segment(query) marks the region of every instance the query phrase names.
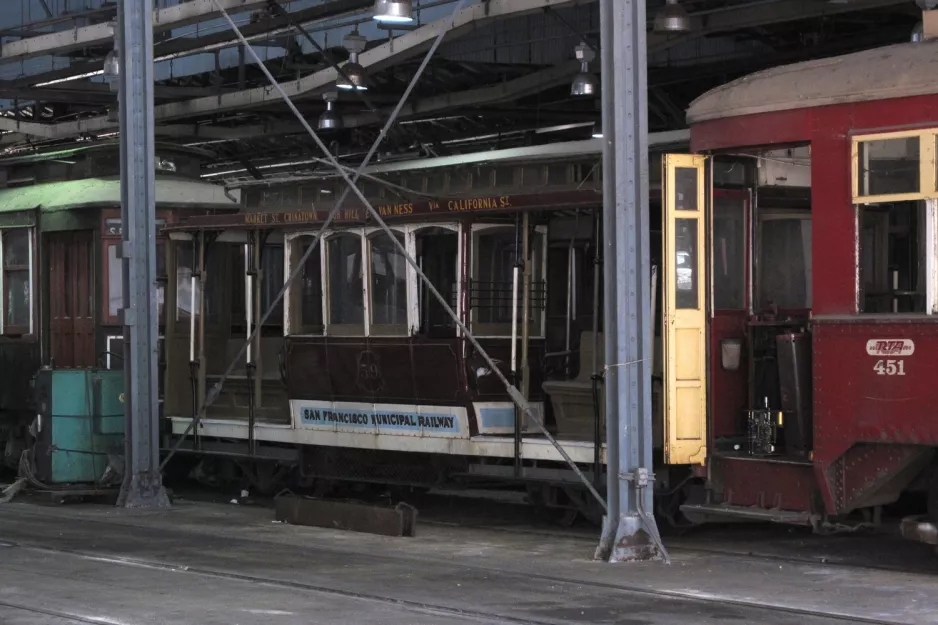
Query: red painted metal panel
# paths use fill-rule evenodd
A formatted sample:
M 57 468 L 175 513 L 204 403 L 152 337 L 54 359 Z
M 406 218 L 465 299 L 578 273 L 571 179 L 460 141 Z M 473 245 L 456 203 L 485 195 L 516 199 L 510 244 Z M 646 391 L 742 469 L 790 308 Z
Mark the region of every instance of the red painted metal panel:
M 930 321 L 919 317 L 905 319 L 861 320 L 845 323 L 826 321 L 815 324 L 813 342 L 815 460 L 825 464 L 830 464 L 856 442 L 938 445 L 938 357 L 938 320 Z M 914 343 L 914 352 L 908 355 L 868 354 L 867 343 L 882 339 L 903 339 Z
M 744 347 L 739 369 L 735 371 L 725 371 L 722 366 L 721 341 L 728 339 L 739 339 L 745 347 L 748 315 L 746 311 L 717 311 L 711 320 L 710 329 L 711 351 L 710 378 L 711 426 L 711 437 L 716 438 L 746 435 L 746 411 L 748 407 L 748 378 L 747 355 Z
M 773 509 L 793 511 L 810 511 L 817 492 L 817 488 L 812 466 L 806 463 L 800 464 L 747 458 L 713 457 L 711 477 L 713 484 L 716 503 L 738 506 L 753 506 L 765 509 Z
M 811 131 L 809 109 L 803 109 L 770 113 L 763 113 L 708 121 L 695 124 L 691 129 L 691 148 L 693 152 L 702 152 L 761 145 L 803 143 L 811 140 Z
M 879 484 L 888 482 L 919 460 L 909 449 L 897 445 L 928 446 L 938 445 L 938 385 L 933 384 L 938 372 L 938 360 L 934 356 L 938 347 L 938 320 L 923 317 L 893 318 L 852 317 L 844 320 L 816 320 L 813 334 L 814 413 L 814 457 L 826 507 L 829 512 L 844 512 L 856 507 L 874 481 Z M 914 475 L 908 475 L 906 482 L 892 488 L 902 489 Z M 906 346 L 904 354 L 899 350 L 897 340 Z M 908 345 L 914 345 L 914 352 L 908 353 Z

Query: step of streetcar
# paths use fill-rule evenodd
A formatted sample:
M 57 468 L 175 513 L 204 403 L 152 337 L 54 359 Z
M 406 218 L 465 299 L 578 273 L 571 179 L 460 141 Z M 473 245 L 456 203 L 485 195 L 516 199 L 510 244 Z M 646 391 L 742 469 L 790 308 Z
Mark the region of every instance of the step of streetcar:
M 794 511 L 719 504 L 684 504 L 680 508 L 685 514 L 697 516 L 718 517 L 723 519 L 732 518 L 744 520 L 811 526 L 811 514 L 806 511 Z

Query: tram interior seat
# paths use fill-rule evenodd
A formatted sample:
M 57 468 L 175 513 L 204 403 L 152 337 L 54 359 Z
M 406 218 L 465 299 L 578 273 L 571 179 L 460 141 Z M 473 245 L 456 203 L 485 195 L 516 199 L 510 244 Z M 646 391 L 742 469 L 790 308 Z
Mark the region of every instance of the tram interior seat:
M 593 355 L 597 342 L 599 347 L 597 364 L 599 368 L 604 368 L 604 341 L 602 332 L 597 335 L 597 341 L 592 331 L 583 331 L 580 336 L 578 376 L 570 380 L 546 380 L 541 386 L 550 398 L 559 436 L 563 438 L 582 439 L 592 439 L 594 435 L 594 422 L 595 418 L 592 375 Z M 603 423 L 603 437 L 605 432 L 604 421 L 604 395 L 600 383 L 599 416 Z

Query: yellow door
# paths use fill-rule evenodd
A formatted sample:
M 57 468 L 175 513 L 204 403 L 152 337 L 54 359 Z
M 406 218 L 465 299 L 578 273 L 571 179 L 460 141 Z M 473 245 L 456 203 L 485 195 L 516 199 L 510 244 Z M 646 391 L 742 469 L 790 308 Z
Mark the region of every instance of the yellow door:
M 707 425 L 706 414 L 706 292 L 707 288 L 705 235 L 707 224 L 705 215 L 708 193 L 705 177 L 705 156 L 668 154 L 663 158 L 663 306 L 665 315 L 663 336 L 665 393 L 664 398 L 664 457 L 667 464 L 703 464 L 706 458 Z

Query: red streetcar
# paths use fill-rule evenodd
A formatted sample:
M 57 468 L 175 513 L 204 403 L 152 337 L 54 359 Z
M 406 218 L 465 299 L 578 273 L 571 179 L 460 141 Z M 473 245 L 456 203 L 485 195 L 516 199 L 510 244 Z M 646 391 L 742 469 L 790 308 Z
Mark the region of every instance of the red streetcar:
M 926 40 L 761 71 L 713 90 L 694 101 L 688 112 L 693 156 L 666 156 L 664 309 L 665 463 L 698 465 L 707 490 L 682 506 L 684 513 L 759 518 L 820 526 L 856 511 L 875 512 L 911 488 L 930 488 L 929 514 L 938 516 L 938 488 L 933 455 L 938 438 L 938 252 L 936 145 L 938 141 L 938 43 Z

